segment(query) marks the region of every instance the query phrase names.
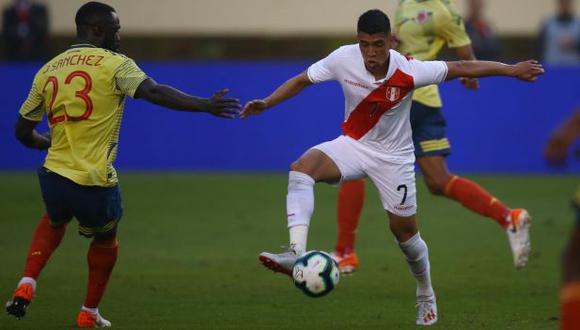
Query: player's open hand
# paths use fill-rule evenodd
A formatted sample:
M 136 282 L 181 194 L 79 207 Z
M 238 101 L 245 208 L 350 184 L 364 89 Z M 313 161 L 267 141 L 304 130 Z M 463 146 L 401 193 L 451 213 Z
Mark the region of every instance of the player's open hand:
M 479 81 L 477 78 L 473 78 L 464 77 L 460 78 L 460 81 L 463 86 L 468 89 L 475 90 L 479 88 Z
M 245 105 L 243 110 L 240 115 L 240 118 L 244 119 L 250 116 L 259 114 L 267 109 L 267 102 L 261 99 L 257 99 L 259 100 L 253 100 L 249 102 Z
M 538 77 L 544 73 L 544 69 L 542 65 L 538 61 L 534 60 L 529 60 L 524 62 L 520 62 L 514 65 L 513 66 L 513 76 L 521 80 L 531 82 L 536 81 Z
M 227 89 L 223 89 L 216 92 L 209 100 L 208 105 L 207 112 L 213 115 L 218 117 L 232 119 L 239 114 L 241 109 L 241 105 L 238 98 L 225 98 L 225 95 L 230 91 Z

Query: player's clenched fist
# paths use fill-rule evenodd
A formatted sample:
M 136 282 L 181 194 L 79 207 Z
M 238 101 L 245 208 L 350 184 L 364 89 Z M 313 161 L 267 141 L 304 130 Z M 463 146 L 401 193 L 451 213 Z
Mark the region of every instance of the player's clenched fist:
M 266 101 L 260 99 L 258 100 L 253 100 L 245 104 L 243 111 L 241 113 L 240 118 L 244 119 L 245 118 L 249 116 L 260 114 L 262 112 L 267 109 L 267 105 Z
M 529 61 L 520 62 L 514 65 L 513 66 L 513 71 L 512 75 L 518 79 L 531 82 L 537 80 L 537 77 L 544 73 L 544 69 L 542 65 L 538 61 L 534 60 L 527 60 Z

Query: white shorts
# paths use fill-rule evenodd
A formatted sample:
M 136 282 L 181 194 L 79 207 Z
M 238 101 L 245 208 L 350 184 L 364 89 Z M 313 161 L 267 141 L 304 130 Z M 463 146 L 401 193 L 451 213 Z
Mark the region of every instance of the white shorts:
M 317 145 L 312 148 L 321 151 L 334 161 L 341 173 L 341 181 L 349 181 L 363 178 L 368 176 L 373 182 L 379 192 L 384 209 L 396 215 L 404 217 L 415 215 L 417 210 L 414 163 L 415 159 L 413 153 L 408 157 L 400 158 L 396 161 L 384 153 L 363 144 L 347 136 L 340 136 L 334 140 Z

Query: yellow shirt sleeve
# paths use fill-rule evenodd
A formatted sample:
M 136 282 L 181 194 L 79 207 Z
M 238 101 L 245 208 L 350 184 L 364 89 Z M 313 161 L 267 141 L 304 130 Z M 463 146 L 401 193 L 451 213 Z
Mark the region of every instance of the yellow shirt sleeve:
M 436 21 L 436 26 L 435 33 L 446 41 L 449 48 L 457 48 L 471 44 L 471 41 L 465 30 L 464 22 L 460 14 L 458 14 L 454 4 L 449 0 L 441 0 L 441 3 L 444 8 Z
M 38 87 L 38 79 L 39 78 L 35 77 L 27 98 L 20 108 L 19 112 L 21 116 L 29 120 L 36 121 L 42 121 L 44 113 L 43 99 L 42 92 Z
M 148 78 L 146 74 L 138 67 L 134 61 L 130 59 L 126 59 L 117 69 L 115 73 L 115 81 L 117 90 L 123 94 L 128 96 L 133 97 L 137 89 L 142 82 Z

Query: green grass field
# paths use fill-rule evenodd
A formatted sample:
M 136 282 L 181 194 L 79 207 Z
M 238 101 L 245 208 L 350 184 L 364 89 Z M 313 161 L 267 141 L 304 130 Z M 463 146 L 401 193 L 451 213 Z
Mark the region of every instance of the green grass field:
M 374 188 L 370 185 L 358 235 L 358 251 L 362 266 L 355 275 L 342 278 L 338 288 L 328 296 L 318 299 L 308 298 L 296 289 L 288 278 L 268 271 L 257 262 L 257 255 L 264 250 L 277 251 L 287 240 L 285 213 L 286 176 L 281 174 L 193 174 L 121 173 L 125 215 L 120 227 L 120 256 L 100 310 L 119 329 L 414 329 L 414 283 L 403 257 L 387 227 L 386 217 Z M 558 323 L 557 294 L 559 278 L 559 254 L 567 239 L 574 215 L 567 205 L 580 179 L 575 177 L 481 176 L 475 178 L 509 205 L 527 207 L 534 218 L 532 230 L 533 252 L 528 268 L 521 271 L 514 270 L 505 233 L 491 221 L 468 212 L 456 203 L 429 195 L 421 181 L 418 187 L 419 217 L 422 235 L 429 245 L 433 282 L 437 293 L 440 317 L 435 329 L 555 329 Z M 62 244 L 40 278 L 37 296 L 24 320 L 18 321 L 0 314 L 0 329 L 71 329 L 84 296 L 87 273 L 85 255 L 89 241 L 77 235 L 76 224 L 72 224 Z M 43 208 L 35 176 L 31 173 L 2 173 L 0 177 L 0 296 L 7 300 L 21 274 L 30 237 Z M 336 233 L 335 210 L 337 188 L 321 185 L 316 190 L 316 209 L 310 230 L 309 249 L 332 250 Z

